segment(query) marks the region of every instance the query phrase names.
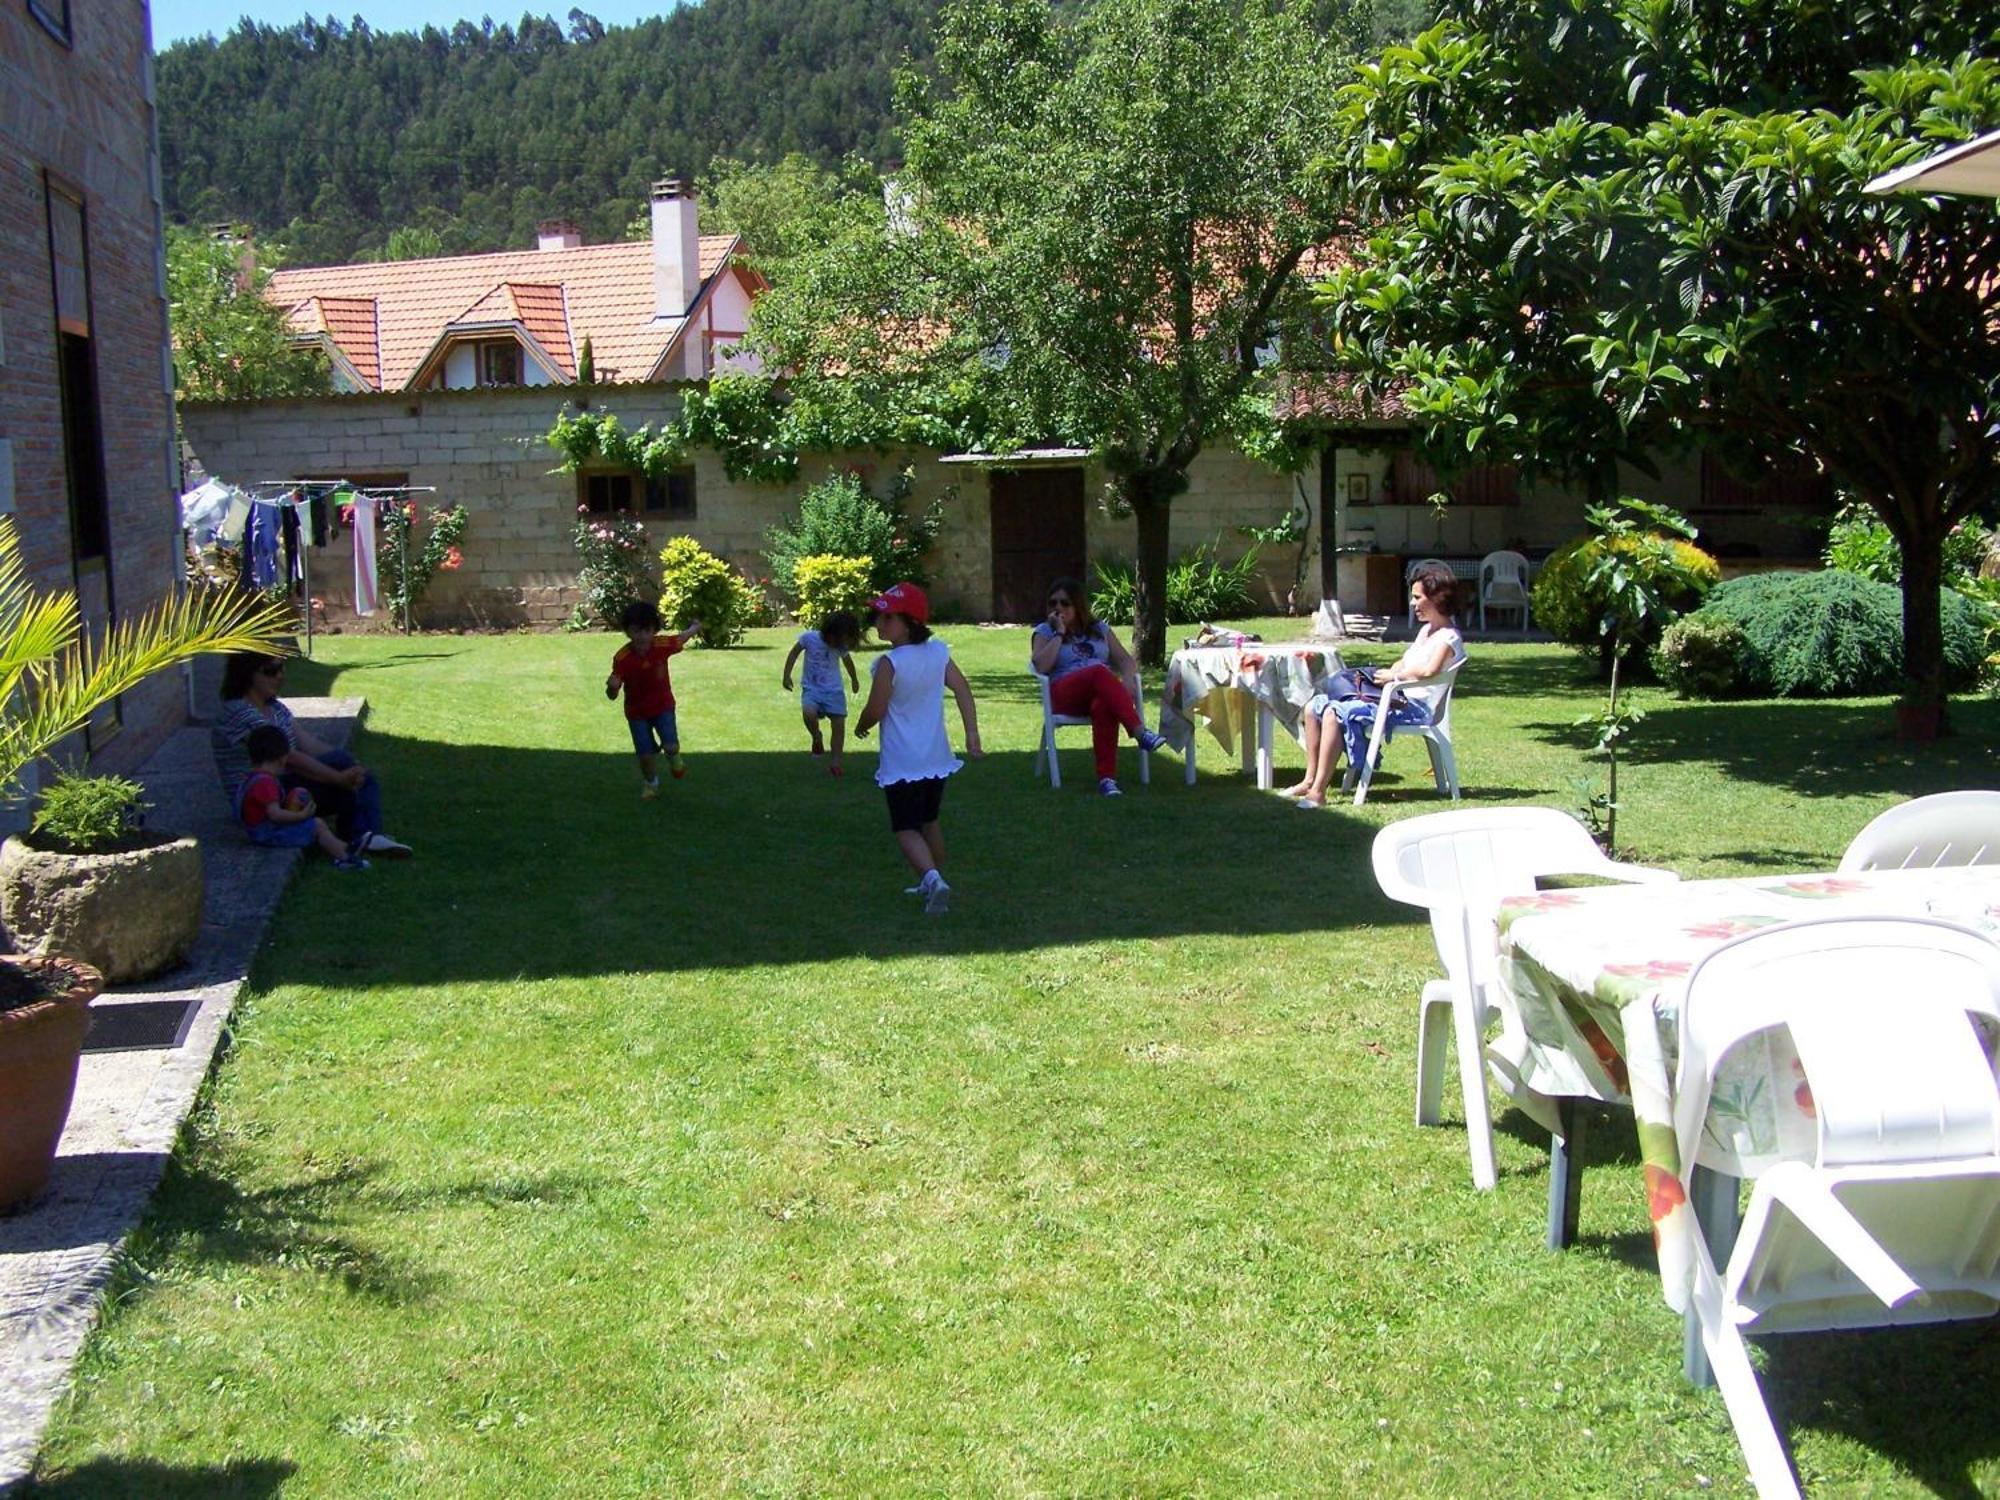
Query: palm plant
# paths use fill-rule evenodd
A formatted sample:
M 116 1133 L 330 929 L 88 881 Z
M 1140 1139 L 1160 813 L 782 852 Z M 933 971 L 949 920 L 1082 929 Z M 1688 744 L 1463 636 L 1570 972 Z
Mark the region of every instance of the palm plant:
M 43 591 L 30 582 L 21 554 L 19 534 L 11 517 L 0 516 L 0 801 L 19 798 L 23 770 L 85 724 L 102 707 L 157 672 L 206 653 L 245 650 L 278 650 L 293 625 L 287 608 L 280 604 L 245 605 L 239 596 L 199 590 L 181 594 L 132 619 L 114 624 L 98 644 L 85 637 L 76 596 L 68 591 Z

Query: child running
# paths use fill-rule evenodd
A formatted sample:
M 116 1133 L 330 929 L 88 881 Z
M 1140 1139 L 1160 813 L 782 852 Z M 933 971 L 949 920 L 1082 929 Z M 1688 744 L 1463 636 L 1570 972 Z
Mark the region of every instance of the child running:
M 244 745 L 252 769 L 238 788 L 236 812 L 252 843 L 271 848 L 308 848 L 316 843 L 340 869 L 367 869 L 370 863 L 358 852 L 370 835 L 361 834 L 352 846 L 344 843 L 324 819 L 317 817 L 310 793 L 299 787 L 288 794 L 279 776 L 293 747 L 282 729 L 266 724 L 250 732 Z
M 876 781 L 885 790 L 892 829 L 902 853 L 920 879 L 909 893 L 923 895 L 926 913 L 939 916 L 948 910 L 950 890 L 941 871 L 944 853 L 939 817 L 946 778 L 963 766 L 952 754 L 943 720 L 942 693 L 948 687 L 956 699 L 964 729 L 966 756 L 977 760 L 983 756 L 973 695 L 944 642 L 931 637 L 927 598 L 917 584 L 900 582 L 876 598 L 871 605 L 877 631 L 892 649 L 874 664 L 870 697 L 856 724 L 855 737 L 864 739 L 874 724 L 883 724 Z
M 661 634 L 662 622 L 657 606 L 641 599 L 626 606 L 620 621 L 629 643 L 615 654 L 605 688 L 607 698 L 616 699 L 622 686 L 625 693 L 625 712 L 642 779 L 641 800 L 653 800 L 658 794 L 657 755 L 665 753 L 671 775 L 678 780 L 686 774 L 681 754 L 668 661 L 701 633 L 700 620 L 691 621 L 688 629 L 678 634 Z
M 816 630 L 802 631 L 782 667 L 782 685 L 788 693 L 792 688 L 792 670 L 802 653 L 805 658 L 801 703 L 803 721 L 811 740 L 811 752 L 815 757 L 825 753 L 820 726 L 822 715 L 831 721 L 831 747 L 830 774 L 837 777 L 844 775 L 842 760 L 845 736 L 846 699 L 839 673 L 844 665 L 848 681 L 858 693 L 858 678 L 850 654 L 860 643 L 860 624 L 853 614 L 842 609 L 826 613 Z

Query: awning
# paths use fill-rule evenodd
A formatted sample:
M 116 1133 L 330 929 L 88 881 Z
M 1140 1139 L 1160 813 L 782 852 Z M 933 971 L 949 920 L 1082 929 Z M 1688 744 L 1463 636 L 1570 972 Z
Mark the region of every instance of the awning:
M 2000 198 L 2000 131 L 1995 131 L 1869 181 L 1866 191 L 1878 194 L 1894 192 L 1956 193 Z
M 1094 450 L 1086 448 L 1048 447 L 1022 449 L 1004 453 L 962 453 L 943 456 L 939 463 L 994 468 L 1018 468 L 1078 464 L 1086 462 L 1094 456 Z

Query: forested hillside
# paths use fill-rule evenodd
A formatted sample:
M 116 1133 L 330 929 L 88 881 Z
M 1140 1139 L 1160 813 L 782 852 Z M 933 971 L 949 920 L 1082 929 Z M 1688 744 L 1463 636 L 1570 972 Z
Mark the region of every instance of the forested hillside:
M 244 23 L 221 39 L 176 43 L 158 56 L 157 77 L 167 213 L 179 222 L 240 221 L 285 244 L 290 264 L 328 263 L 381 254 L 399 230 L 396 253 L 457 253 L 530 245 L 537 220 L 571 216 L 591 240 L 618 239 L 659 175 L 703 175 L 717 155 L 767 162 L 796 151 L 831 166 L 852 151 L 880 164 L 896 157 L 891 103 L 894 70 L 907 59 L 926 61 L 939 0 L 709 0 L 633 26 L 606 28 L 579 7 L 562 24 L 547 16 L 409 33 L 317 20 L 282 28 Z M 1419 0 L 1319 0 L 1311 8 L 1323 27 L 1406 31 Z

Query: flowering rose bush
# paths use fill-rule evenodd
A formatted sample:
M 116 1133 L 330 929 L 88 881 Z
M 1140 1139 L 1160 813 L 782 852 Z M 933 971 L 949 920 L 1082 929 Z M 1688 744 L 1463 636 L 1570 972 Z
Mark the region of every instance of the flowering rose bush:
M 390 502 L 380 507 L 379 572 L 382 599 L 393 615 L 403 617 L 406 611 L 414 623 L 417 603 L 439 571 L 454 571 L 462 565 L 463 555 L 459 545 L 470 521 L 463 504 L 432 509 L 425 518 L 421 543 L 411 552 L 412 534 L 418 523 L 418 509 L 414 501 Z
M 580 504 L 573 541 L 580 558 L 577 580 L 580 597 L 566 625 L 570 630 L 617 629 L 623 609 L 634 600 L 653 596 L 656 592 L 652 556 L 643 524 L 629 512 L 593 514 Z

